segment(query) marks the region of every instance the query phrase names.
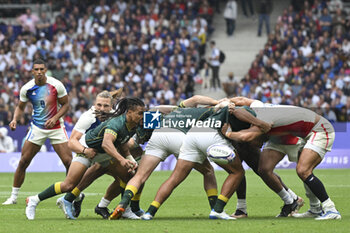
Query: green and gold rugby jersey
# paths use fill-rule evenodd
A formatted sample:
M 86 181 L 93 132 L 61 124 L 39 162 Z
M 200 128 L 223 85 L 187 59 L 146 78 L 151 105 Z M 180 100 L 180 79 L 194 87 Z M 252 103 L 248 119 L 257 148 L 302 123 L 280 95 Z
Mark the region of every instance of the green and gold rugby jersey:
M 236 132 L 244 129 L 248 129 L 250 126 L 250 124 L 241 120 L 237 119 L 235 115 L 229 113 L 229 111 L 228 106 L 226 106 L 208 118 L 208 120 L 215 121 L 219 121 L 222 123 L 220 124 L 214 124 L 214 127 L 211 128 L 217 129 L 220 133 L 221 135 L 221 129 L 224 124 L 227 123 L 229 124 L 232 130 Z M 242 106 L 244 107 L 235 107 L 238 108 L 243 108 L 254 116 L 256 117 L 256 113 L 250 108 L 246 106 Z
M 118 148 L 122 144 L 126 143 L 136 132 L 136 131 L 139 126 L 133 128 L 133 129 L 129 128 L 127 123 L 125 114 L 124 114 L 117 117 L 115 117 L 104 122 L 95 128 L 87 132 L 85 139 L 86 143 L 90 148 L 94 148 L 100 153 L 105 153 L 102 147 L 102 143 L 105 132 L 113 135 L 117 138 L 114 142 L 115 147 Z
M 214 113 L 214 108 L 184 108 L 180 105 L 181 106 L 177 108 L 172 111 L 172 112 L 168 114 L 163 116 L 162 123 L 162 127 L 164 128 L 166 127 L 180 130 L 186 134 L 193 126 L 195 126 L 197 121 L 203 121 L 205 120 Z

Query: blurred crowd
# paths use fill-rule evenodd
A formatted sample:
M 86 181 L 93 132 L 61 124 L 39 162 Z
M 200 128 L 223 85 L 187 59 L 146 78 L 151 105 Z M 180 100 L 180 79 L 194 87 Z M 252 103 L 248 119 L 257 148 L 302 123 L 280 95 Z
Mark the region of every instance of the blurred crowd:
M 0 125 L 6 125 L 12 120 L 14 109 L 18 102 L 19 91 L 22 85 L 32 79 L 31 72 L 32 62 L 37 58 L 43 58 L 47 63 L 48 71 L 47 75 L 52 76 L 62 81 L 68 91 L 71 107 L 69 112 L 65 117 L 65 122 L 72 125 L 76 122 L 80 115 L 90 107 L 97 93 L 103 90 L 113 90 L 124 86 L 124 95 L 141 97 L 148 106 L 163 104 L 177 104 L 183 99 L 193 95 L 194 87 L 194 78 L 198 72 L 200 62 L 205 53 L 207 38 L 213 30 L 211 25 L 216 1 L 198 0 L 177 1 L 137 0 L 133 1 L 117 0 L 84 1 L 66 0 L 61 2 L 59 13 L 52 17 L 44 11 L 37 15 L 28 8 L 24 14 L 18 16 L 14 25 L 0 23 Z M 32 109 L 28 106 L 24 115 L 19 123 L 25 125 L 30 121 Z
M 295 1 L 279 16 L 273 33 L 270 34 L 264 48 L 260 50 L 244 78 L 237 83 L 232 72 L 224 84 L 224 89 L 229 96 L 241 95 L 246 96 L 275 104 L 290 104 L 313 109 L 331 121 L 350 121 L 350 19 L 342 7 L 341 1 L 328 1 L 314 0 L 312 5 L 307 1 Z

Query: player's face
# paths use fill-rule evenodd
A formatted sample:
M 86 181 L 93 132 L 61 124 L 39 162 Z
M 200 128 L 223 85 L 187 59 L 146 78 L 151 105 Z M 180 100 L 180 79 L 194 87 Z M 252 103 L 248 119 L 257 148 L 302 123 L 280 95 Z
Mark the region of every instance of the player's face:
M 108 98 L 97 97 L 95 102 L 95 106 L 94 104 L 96 110 L 106 112 L 110 112 L 112 108 L 111 100 L 112 99 Z
M 36 84 L 40 85 L 45 84 L 46 79 L 44 78 L 46 77 L 45 74 L 47 70 L 47 69 L 44 64 L 34 64 L 33 68 L 32 69 L 32 75 L 34 76 Z
M 145 107 L 141 106 L 138 106 L 133 109 L 129 109 L 127 115 L 128 115 L 131 122 L 138 124 L 140 124 L 143 119 L 143 112 L 145 111 Z

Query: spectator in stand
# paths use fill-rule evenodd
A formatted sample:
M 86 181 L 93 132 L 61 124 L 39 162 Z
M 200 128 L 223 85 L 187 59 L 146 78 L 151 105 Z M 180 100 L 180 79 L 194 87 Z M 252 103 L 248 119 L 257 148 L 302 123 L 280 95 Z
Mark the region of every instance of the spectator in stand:
M 250 14 L 250 16 L 253 16 L 254 14 L 254 10 L 252 0 L 241 0 L 241 4 L 243 12 L 246 17 L 249 17 L 248 12 L 246 7 L 246 3 L 247 3 L 249 8 Z
M 211 70 L 209 65 L 207 61 L 206 60 L 203 64 L 203 68 L 200 70 L 199 75 L 200 73 L 200 77 L 202 80 L 202 89 L 210 89 L 211 87 L 210 81 L 211 79 Z
M 265 22 L 266 30 L 268 36 L 270 33 L 270 15 L 272 11 L 272 1 L 270 0 L 260 0 L 259 3 L 258 9 L 257 11 L 259 16 L 258 17 L 258 36 L 260 37 L 262 33 L 262 30 L 263 22 Z
M 218 84 L 218 88 L 220 88 L 221 84 L 220 83 L 219 71 L 220 67 L 220 60 L 219 62 L 220 51 L 217 47 L 216 49 L 216 45 L 215 41 L 211 41 L 210 44 L 211 50 L 211 54 L 209 58 L 211 64 L 212 72 L 212 86 L 216 91 L 216 83 Z
M 227 75 L 226 81 L 225 79 L 223 83 L 222 86 L 223 84 L 223 89 L 227 96 L 229 97 L 233 96 L 233 95 L 235 92 L 237 84 L 234 79 L 234 74 L 233 72 L 229 72 L 228 77 Z
M 237 16 L 237 4 L 235 0 L 229 0 L 226 5 L 224 12 L 224 16 L 226 23 L 226 32 L 228 36 L 232 36 L 234 32 L 235 28 L 235 23 Z
M 36 27 L 35 27 L 38 22 L 39 22 L 39 18 L 36 14 L 32 13 L 32 12 L 31 8 L 27 8 L 26 11 L 26 13 L 21 15 L 17 18 L 17 22 L 24 28 L 28 28 L 31 33 L 35 34 L 36 32 Z
M 7 153 L 14 152 L 15 150 L 15 148 L 13 140 L 10 136 L 7 136 L 8 132 L 7 128 L 3 127 L 1 127 L 0 130 L 0 153 Z

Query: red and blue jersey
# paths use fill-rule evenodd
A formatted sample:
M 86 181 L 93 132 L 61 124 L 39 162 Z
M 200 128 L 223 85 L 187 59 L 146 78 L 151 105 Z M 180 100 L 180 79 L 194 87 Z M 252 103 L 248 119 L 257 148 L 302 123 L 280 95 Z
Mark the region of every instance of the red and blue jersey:
M 32 123 L 38 127 L 42 129 L 47 129 L 45 126 L 45 122 L 49 119 L 56 115 L 59 110 L 59 106 L 58 99 L 64 97 L 67 93 L 65 88 L 63 84 L 58 80 L 52 77 L 47 76 L 47 80 L 45 85 L 40 86 L 36 85 L 34 79 L 27 83 L 21 88 L 20 93 L 20 101 L 25 102 L 30 101 L 33 106 Z M 52 129 L 56 129 L 61 127 L 60 124 L 64 122 L 60 118 Z

